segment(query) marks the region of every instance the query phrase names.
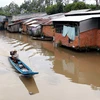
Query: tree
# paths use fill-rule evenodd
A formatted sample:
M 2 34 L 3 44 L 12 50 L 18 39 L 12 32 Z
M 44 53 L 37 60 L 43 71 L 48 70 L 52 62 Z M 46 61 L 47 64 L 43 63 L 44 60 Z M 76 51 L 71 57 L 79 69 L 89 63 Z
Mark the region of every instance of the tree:
M 66 6 L 65 4 L 64 11 L 64 12 L 68 12 L 71 11 L 72 7 L 72 4 L 67 4 Z
M 19 9 L 18 5 L 13 2 L 11 2 L 8 7 L 9 11 L 11 15 L 15 15 L 19 13 L 20 13 L 19 10 Z
M 83 2 L 73 2 L 75 3 L 65 5 L 64 10 L 64 12 L 67 12 L 73 10 L 83 9 L 87 9 L 89 7 Z
M 50 0 L 45 0 L 45 3 L 46 7 L 50 6 L 51 4 L 50 5 Z
M 73 0 L 73 2 L 79 2 L 79 0 Z
M 23 2 L 22 5 L 20 7 L 21 10 L 25 10 L 27 12 L 31 12 L 31 5 L 30 7 L 31 1 L 30 0 L 28 1 L 24 0 L 24 4 Z
M 5 15 L 5 14 L 2 7 L 0 9 L 0 15 Z
M 60 2 L 57 3 L 56 13 L 60 13 L 63 12 L 63 4 Z
M 100 5 L 99 4 L 99 1 L 98 0 L 94 0 L 96 1 L 96 6 Z
M 60 2 L 57 3 L 57 4 L 49 6 L 46 8 L 46 13 L 48 14 L 52 14 L 59 13 L 63 12 L 63 4 Z
M 64 1 L 62 0 L 56 0 L 56 3 L 60 3 L 58 2 L 62 3 Z
M 18 5 L 13 2 L 12 1 L 9 5 L 2 8 L 3 14 L 7 16 L 12 15 L 16 15 L 20 13 L 20 10 Z

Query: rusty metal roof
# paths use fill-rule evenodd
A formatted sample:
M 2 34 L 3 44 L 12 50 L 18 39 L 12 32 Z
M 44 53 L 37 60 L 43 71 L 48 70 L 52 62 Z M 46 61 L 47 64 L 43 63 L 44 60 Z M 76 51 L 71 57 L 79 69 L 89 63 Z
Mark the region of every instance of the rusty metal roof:
M 34 23 L 38 24 L 47 25 L 51 25 L 52 23 L 52 19 L 60 18 L 60 17 L 64 16 L 64 13 L 59 13 L 57 14 L 48 15 L 37 17 L 31 18 L 27 20 L 22 24 L 24 24 L 33 23 L 31 22 L 38 21 Z
M 33 13 L 29 14 L 21 14 L 16 16 L 12 16 L 12 21 L 16 21 L 20 20 L 27 19 L 35 17 L 39 17 L 42 16 L 40 17 L 47 15 L 46 13 Z

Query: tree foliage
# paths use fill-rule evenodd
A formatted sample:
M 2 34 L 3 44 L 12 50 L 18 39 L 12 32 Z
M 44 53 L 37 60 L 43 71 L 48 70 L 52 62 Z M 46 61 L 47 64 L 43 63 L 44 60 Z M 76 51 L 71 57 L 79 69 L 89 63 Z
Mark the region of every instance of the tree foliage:
M 50 6 L 46 8 L 47 15 L 48 14 L 52 14 L 59 13 L 63 12 L 63 4 L 59 2 L 57 4 L 53 5 Z
M 75 2 L 74 4 L 73 2 L 72 10 L 85 9 L 87 8 L 85 3 L 83 2 Z
M 86 8 L 94 10 L 99 9 L 100 9 L 99 2 L 100 4 L 100 0 L 95 0 L 96 5 L 95 3 L 95 5 L 91 4 L 93 5 L 89 4 L 91 5 L 85 3 L 86 0 L 81 0 L 81 3 L 80 0 L 72 0 L 73 2 L 74 3 L 70 3 L 69 4 L 70 0 L 24 0 L 24 2 L 19 6 L 13 2 L 12 2 L 8 5 L 4 7 L 1 7 L 0 9 L 0 13 L 1 15 L 5 15 L 9 16 L 10 15 L 14 15 L 26 13 L 42 12 L 46 12 L 47 14 L 51 14 L 60 13 L 67 12 L 73 10 L 84 9 L 88 9 Z

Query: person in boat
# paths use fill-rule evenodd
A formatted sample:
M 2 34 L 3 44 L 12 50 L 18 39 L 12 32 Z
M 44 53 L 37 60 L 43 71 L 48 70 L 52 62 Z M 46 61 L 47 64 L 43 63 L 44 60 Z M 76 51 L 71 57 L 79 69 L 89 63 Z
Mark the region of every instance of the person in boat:
M 16 50 L 12 51 L 11 50 L 10 54 L 13 60 L 13 61 L 17 63 L 18 57 L 19 56 Z

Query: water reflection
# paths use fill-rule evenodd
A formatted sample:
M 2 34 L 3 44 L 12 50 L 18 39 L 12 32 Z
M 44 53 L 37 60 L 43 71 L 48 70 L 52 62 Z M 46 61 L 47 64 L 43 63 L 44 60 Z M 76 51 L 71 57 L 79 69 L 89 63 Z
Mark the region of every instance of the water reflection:
M 53 73 L 54 72 L 57 74 L 64 75 L 65 77 L 70 79 L 70 81 L 75 83 L 82 84 L 90 85 L 92 89 L 96 90 L 97 89 L 100 87 L 100 63 L 99 58 L 100 60 L 100 54 L 95 52 L 85 53 L 80 53 L 66 49 L 67 48 L 55 48 L 51 42 L 44 42 L 31 40 L 31 38 L 27 36 L 19 34 L 12 34 L 6 33 L 5 35 L 4 33 L 5 39 L 7 36 L 8 40 L 7 38 L 8 43 L 10 43 L 15 49 L 15 47 L 21 51 L 20 54 L 22 56 L 26 56 L 23 58 L 29 58 L 34 60 L 30 60 L 31 63 L 34 67 L 34 65 L 39 66 L 38 69 L 38 70 L 42 71 L 41 70 L 45 73 L 49 73 L 50 69 Z M 45 71 L 45 69 L 48 67 L 48 70 Z M 46 63 L 44 64 L 42 66 L 42 63 Z M 44 65 L 47 66 L 47 67 L 44 67 Z M 24 50 L 25 52 L 25 53 L 23 52 Z M 37 56 L 37 60 L 36 58 Z
M 25 43 L 22 47 L 21 45 L 22 48 L 20 49 L 21 51 L 24 50 L 25 47 L 29 46 L 28 42 L 26 45 Z
M 100 57 L 100 54 L 95 52 L 89 53 L 84 53 L 86 52 L 82 53 L 74 52 L 70 50 L 68 50 L 65 48 L 54 48 L 52 44 L 50 43 L 42 43 L 42 45 L 47 51 L 48 49 L 48 52 L 54 53 L 55 56 L 53 60 L 53 65 L 54 63 L 53 70 L 57 73 L 62 74 L 69 78 L 70 78 L 71 81 L 77 83 L 81 84 L 85 84 L 90 85 L 92 89 L 98 89 L 98 87 L 100 87 L 100 60 L 99 61 Z
M 13 47 L 21 46 L 29 44 L 27 42 L 26 44 L 18 41 L 17 42 L 12 44 L 13 43 L 8 43 L 11 44 L 13 45 Z
M 28 46 L 25 48 L 25 51 L 27 51 L 35 48 L 32 46 Z
M 39 93 L 39 91 L 35 81 L 33 77 L 29 77 L 19 76 L 20 79 L 23 83 L 31 96 L 32 95 Z
M 9 44 L 13 44 L 18 43 L 18 41 L 14 41 L 10 40 Z
M 48 60 L 52 62 L 53 64 L 53 70 L 57 73 L 64 75 L 69 78 L 70 78 L 71 81 L 77 83 L 81 84 L 85 84 L 90 85 L 94 90 L 94 87 L 100 87 L 100 79 L 99 81 L 100 73 L 100 69 L 98 65 L 100 65 L 99 58 L 100 60 L 100 55 L 96 53 L 79 53 L 68 50 L 66 48 L 62 49 L 64 48 L 54 48 L 53 44 L 51 42 L 47 42 L 35 41 L 31 40 L 28 36 L 24 36 L 24 38 L 21 34 L 19 35 L 11 34 L 13 35 L 9 35 L 9 37 L 13 39 L 13 38 L 21 41 L 25 43 L 22 45 L 21 45 L 21 49 L 19 50 L 24 51 L 22 50 L 28 51 L 35 48 L 36 51 L 31 54 L 32 55 L 28 57 L 33 57 L 34 55 L 39 53 L 42 56 L 48 56 L 49 58 Z M 20 45 L 15 45 L 13 46 L 19 47 Z M 13 43 L 18 42 L 14 40 Z M 30 46 L 31 45 L 33 46 Z

